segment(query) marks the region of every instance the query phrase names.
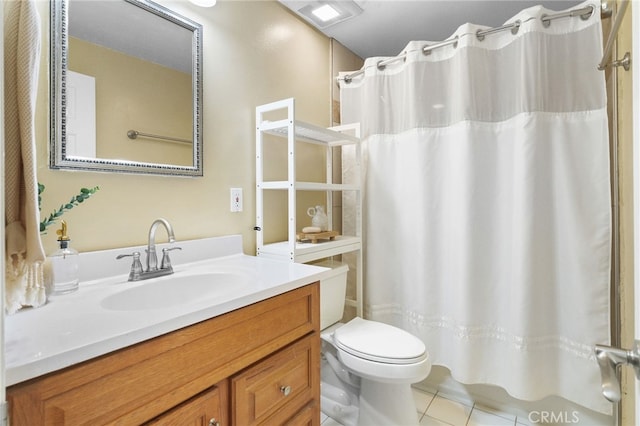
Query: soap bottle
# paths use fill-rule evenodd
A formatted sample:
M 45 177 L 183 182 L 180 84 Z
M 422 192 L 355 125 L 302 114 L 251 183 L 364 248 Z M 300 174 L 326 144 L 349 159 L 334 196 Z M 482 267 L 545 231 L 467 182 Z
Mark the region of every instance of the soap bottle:
M 79 286 L 79 259 L 78 252 L 69 246 L 70 239 L 67 234 L 67 223 L 62 219 L 60 229 L 55 232 L 58 234 L 59 249 L 50 256 L 52 274 L 53 276 L 53 293 L 56 295 L 69 293 L 77 290 Z

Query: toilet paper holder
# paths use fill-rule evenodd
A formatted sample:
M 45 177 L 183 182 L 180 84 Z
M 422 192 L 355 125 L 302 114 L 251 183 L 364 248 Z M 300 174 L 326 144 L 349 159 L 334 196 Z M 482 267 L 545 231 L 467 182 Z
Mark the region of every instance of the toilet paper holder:
M 621 393 L 620 382 L 617 373 L 617 367 L 621 365 L 630 365 L 634 368 L 637 380 L 640 380 L 640 341 L 636 339 L 632 350 L 628 350 L 616 347 L 601 345 L 596 345 L 594 349 L 595 355 L 601 372 L 602 384 L 602 392 L 606 399 L 612 402 L 618 402 L 621 398 Z

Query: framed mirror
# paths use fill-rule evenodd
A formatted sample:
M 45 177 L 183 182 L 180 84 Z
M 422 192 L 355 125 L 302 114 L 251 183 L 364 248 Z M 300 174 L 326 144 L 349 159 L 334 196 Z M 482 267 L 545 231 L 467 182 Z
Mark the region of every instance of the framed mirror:
M 154 174 L 177 176 L 202 176 L 202 26 L 162 6 L 147 0 L 52 0 L 50 13 L 50 168 L 57 169 Z

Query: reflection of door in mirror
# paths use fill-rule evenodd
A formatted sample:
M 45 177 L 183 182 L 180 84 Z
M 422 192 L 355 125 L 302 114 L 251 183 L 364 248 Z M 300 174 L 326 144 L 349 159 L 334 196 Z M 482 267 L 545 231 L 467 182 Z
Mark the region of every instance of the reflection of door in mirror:
M 67 103 L 66 116 L 66 152 L 68 156 L 75 157 L 96 158 L 96 123 L 95 100 L 95 78 L 86 75 L 71 71 L 67 71 L 66 99 Z
M 96 158 L 188 166 L 193 166 L 193 144 L 153 138 L 139 137 L 133 140 L 126 136 L 129 130 L 193 141 L 193 122 L 192 61 L 191 57 L 192 31 L 176 25 L 159 16 L 151 15 L 151 22 L 145 24 L 150 18 L 149 14 L 138 7 L 122 1 L 71 1 L 69 9 L 69 36 L 68 69 L 95 79 Z M 164 38 L 156 35 L 169 25 L 172 29 L 172 40 L 179 44 L 169 47 Z M 155 54 L 159 49 L 169 53 L 169 63 Z M 182 64 L 177 58 L 182 50 L 189 53 Z M 68 155 L 87 156 L 68 150 Z M 135 19 L 138 14 L 144 14 L 144 20 Z M 109 20 L 111 15 L 117 23 Z M 105 28 L 110 31 L 101 32 Z

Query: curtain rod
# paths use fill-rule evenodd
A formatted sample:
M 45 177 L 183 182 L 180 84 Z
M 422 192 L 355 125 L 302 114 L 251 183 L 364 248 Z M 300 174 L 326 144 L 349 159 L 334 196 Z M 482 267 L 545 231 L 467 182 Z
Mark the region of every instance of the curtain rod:
M 192 144 L 192 141 L 190 140 L 178 138 L 144 133 L 134 130 L 129 130 L 126 135 L 131 139 L 137 139 L 138 136 L 165 140 L 166 141 L 176 142 L 186 144 Z
M 628 3 L 628 1 L 622 1 L 616 15 L 615 20 L 611 28 L 610 32 L 604 51 L 602 59 L 598 66 L 599 71 L 605 70 L 609 65 L 614 66 L 622 66 L 628 72 L 630 65 L 630 55 L 628 51 L 621 60 L 616 60 L 608 64 L 606 64 L 611 54 L 612 48 L 624 16 Z
M 583 8 L 547 15 L 542 15 L 540 19 L 545 27 L 549 27 L 552 20 L 568 17 L 574 17 L 578 16 L 584 20 L 589 19 L 595 11 L 595 7 L 592 4 Z M 484 30 L 478 30 L 475 35 L 479 41 L 483 41 L 485 36 L 507 30 L 510 30 L 514 36 L 518 32 L 522 22 L 519 20 L 512 23 L 497 27 Z M 425 46 L 421 49 L 424 55 L 429 55 L 432 50 L 450 45 L 457 46 L 459 35 L 453 38 Z M 400 61 L 404 61 L 408 52 L 404 52 L 397 56 L 384 60 L 379 61 L 376 65 L 379 70 L 383 70 L 388 65 Z M 350 83 L 355 78 L 365 73 L 364 67 L 337 80 L 342 80 L 346 83 Z M 611 12 L 606 3 L 602 3 L 602 8 L 601 17 L 606 18 L 611 16 Z

